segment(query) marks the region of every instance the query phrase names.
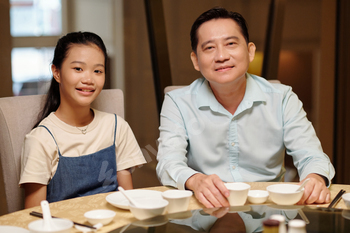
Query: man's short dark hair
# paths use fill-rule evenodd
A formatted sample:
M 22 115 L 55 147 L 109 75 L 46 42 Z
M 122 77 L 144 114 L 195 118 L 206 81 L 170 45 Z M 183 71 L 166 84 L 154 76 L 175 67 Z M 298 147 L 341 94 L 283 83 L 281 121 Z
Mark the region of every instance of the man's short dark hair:
M 245 20 L 242 15 L 236 12 L 229 11 L 224 8 L 220 7 L 215 7 L 201 14 L 195 21 L 192 26 L 190 34 L 192 51 L 193 50 L 196 54 L 196 51 L 198 43 L 198 37 L 197 32 L 199 27 L 204 23 L 213 19 L 221 19 L 219 18 L 227 19 L 231 19 L 235 21 L 239 26 L 241 30 L 241 32 L 247 43 L 249 43 L 249 35 L 247 25 Z

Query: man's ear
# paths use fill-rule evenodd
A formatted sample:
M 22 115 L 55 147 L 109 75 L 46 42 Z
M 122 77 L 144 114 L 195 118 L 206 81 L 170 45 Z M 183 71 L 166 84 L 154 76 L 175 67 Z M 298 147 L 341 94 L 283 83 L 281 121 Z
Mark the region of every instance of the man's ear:
M 51 70 L 54 78 L 57 82 L 58 83 L 60 83 L 60 74 L 59 70 L 56 66 L 52 64 L 51 66 Z
M 255 44 L 253 42 L 249 42 L 248 45 L 249 61 L 252 62 L 254 60 L 256 48 Z
M 191 60 L 193 64 L 195 70 L 196 69 L 198 71 L 200 71 L 198 63 L 198 59 L 196 54 L 194 53 L 196 52 L 191 52 L 190 57 L 191 55 Z

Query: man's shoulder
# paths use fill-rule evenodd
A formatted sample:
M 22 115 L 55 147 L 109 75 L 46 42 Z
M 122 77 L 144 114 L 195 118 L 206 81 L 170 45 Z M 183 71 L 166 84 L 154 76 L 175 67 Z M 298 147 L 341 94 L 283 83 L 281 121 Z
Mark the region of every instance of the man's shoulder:
M 173 86 L 176 88 L 167 92 L 166 95 L 167 95 L 174 99 L 178 99 L 177 98 L 195 94 L 198 93 L 198 90 L 200 87 L 205 81 L 205 79 L 203 78 L 198 78 L 189 85 Z
M 276 79 L 270 80 L 268 80 L 264 78 L 253 74 L 249 74 L 249 75 L 252 79 L 260 88 L 263 92 L 268 93 L 275 93 L 285 95 L 286 93 L 291 91 L 292 87 L 282 83 L 281 81 Z

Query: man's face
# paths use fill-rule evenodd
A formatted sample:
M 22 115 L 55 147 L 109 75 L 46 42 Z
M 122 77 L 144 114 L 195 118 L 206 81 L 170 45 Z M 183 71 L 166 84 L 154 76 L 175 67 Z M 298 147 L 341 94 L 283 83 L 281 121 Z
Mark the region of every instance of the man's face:
M 236 81 L 245 79 L 245 74 L 248 69 L 249 63 L 254 60 L 255 50 L 255 45 L 252 43 L 247 44 L 241 32 L 241 30 L 237 23 L 231 19 L 212 19 L 204 23 L 198 28 L 197 34 L 198 38 L 197 53 L 191 52 L 191 59 L 196 70 L 200 71 L 205 78 L 209 81 L 212 86 L 215 85 L 215 86 L 235 83 Z

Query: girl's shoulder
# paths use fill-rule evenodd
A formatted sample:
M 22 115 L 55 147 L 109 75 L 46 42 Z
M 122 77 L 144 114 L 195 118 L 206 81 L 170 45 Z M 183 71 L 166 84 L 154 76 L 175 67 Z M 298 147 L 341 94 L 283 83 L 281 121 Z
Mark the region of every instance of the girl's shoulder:
M 101 111 L 94 109 L 93 109 L 95 116 L 95 120 L 99 123 L 106 124 L 110 124 L 112 122 L 118 121 L 117 122 L 118 125 L 122 124 L 123 125 L 128 123 L 121 117 L 120 116 L 113 113 L 110 113 Z
M 121 117 L 115 114 L 99 111 L 95 109 L 94 110 L 95 114 L 95 118 L 91 125 L 91 129 L 98 129 L 97 131 L 102 134 L 100 136 L 102 137 L 106 135 L 106 132 L 116 132 L 117 135 L 123 135 L 128 134 L 131 130 L 131 129 L 128 123 Z M 116 137 L 119 138 L 121 137 Z

